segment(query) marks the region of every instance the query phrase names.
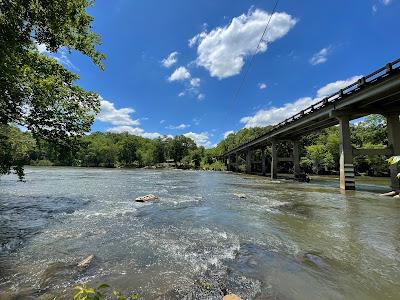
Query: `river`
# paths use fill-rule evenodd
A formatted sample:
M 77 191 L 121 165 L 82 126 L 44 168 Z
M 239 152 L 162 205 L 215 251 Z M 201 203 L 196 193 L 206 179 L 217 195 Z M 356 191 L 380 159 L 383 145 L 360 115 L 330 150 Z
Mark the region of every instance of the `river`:
M 26 183 L 17 182 L 16 176 L 2 176 L 0 182 L 0 299 L 50 298 L 54 295 L 70 300 L 73 286 L 86 281 L 92 286 L 107 283 L 122 291 L 137 291 L 146 299 L 221 299 L 223 294 L 233 292 L 245 299 L 364 299 L 400 299 L 400 201 L 380 196 L 374 191 L 384 189 L 370 184 L 360 191 L 341 194 L 337 187 L 337 180 L 315 180 L 308 184 L 284 180 L 274 181 L 261 177 L 220 172 L 168 170 L 140 170 L 77 168 L 30 168 L 26 168 Z M 133 198 L 152 192 L 161 198 L 153 203 L 135 203 Z M 76 269 L 76 263 L 92 253 L 95 257 L 90 267 L 83 271 Z M 246 198 L 238 198 L 234 193 L 245 194 Z

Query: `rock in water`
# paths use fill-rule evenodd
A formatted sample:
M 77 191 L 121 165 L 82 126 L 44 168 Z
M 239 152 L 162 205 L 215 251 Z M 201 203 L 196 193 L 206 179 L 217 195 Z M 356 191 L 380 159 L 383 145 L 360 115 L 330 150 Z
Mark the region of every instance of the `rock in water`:
M 229 295 L 225 295 L 223 298 L 223 300 L 242 300 L 240 297 L 234 294 L 227 294 Z
M 393 191 L 390 192 L 381 194 L 381 196 L 388 196 L 393 197 L 399 194 L 399 192 Z
M 82 269 L 86 269 L 91 263 L 94 258 L 94 255 L 91 255 L 85 258 L 85 259 L 78 263 L 78 267 Z
M 159 197 L 152 194 L 149 194 L 144 196 L 138 197 L 134 200 L 137 202 L 144 202 L 153 201 L 159 199 Z
M 233 195 L 239 198 L 247 198 L 247 196 L 245 194 L 235 193 Z

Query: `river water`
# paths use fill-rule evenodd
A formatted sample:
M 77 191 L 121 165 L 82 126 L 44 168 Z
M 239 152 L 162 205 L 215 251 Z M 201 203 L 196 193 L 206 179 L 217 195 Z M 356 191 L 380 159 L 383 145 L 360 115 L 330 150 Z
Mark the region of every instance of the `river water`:
M 128 292 L 137 291 L 146 299 L 221 299 L 224 294 L 232 292 L 246 299 L 400 299 L 400 201 L 380 196 L 370 190 L 381 189 L 370 185 L 366 190 L 343 194 L 339 192 L 336 181 L 323 181 L 306 184 L 283 180 L 273 182 L 266 178 L 220 172 L 168 170 L 134 170 L 67 168 L 27 168 L 26 183 L 17 182 L 15 176 L 2 176 L 0 183 L 0 299 L 50 298 L 56 294 L 61 299 L 69 299 L 73 285 L 83 282 L 96 286 L 105 282 L 122 291 Z M 133 198 L 149 193 L 159 194 L 160 200 L 153 203 L 134 203 Z M 76 268 L 77 262 L 92 254 L 96 255 L 90 267 L 83 271 Z M 238 198 L 234 193 L 245 194 L 246 198 Z

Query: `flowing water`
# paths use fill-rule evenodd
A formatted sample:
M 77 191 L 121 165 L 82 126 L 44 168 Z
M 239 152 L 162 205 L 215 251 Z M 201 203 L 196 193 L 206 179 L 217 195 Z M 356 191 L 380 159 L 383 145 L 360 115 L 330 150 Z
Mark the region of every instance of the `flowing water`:
M 371 190 L 380 189 L 371 185 L 368 190 L 344 194 L 339 193 L 336 181 L 324 181 L 307 184 L 288 181 L 273 181 L 260 177 L 218 172 L 167 170 L 134 170 L 67 168 L 27 168 L 26 183 L 17 182 L 15 176 L 3 176 L 0 182 L 0 299 L 26 299 L 35 298 L 49 299 L 56 294 L 59 299 L 70 298 L 72 287 L 78 283 L 87 282 L 94 287 L 105 282 L 124 292 L 138 291 L 145 299 L 221 299 L 224 294 L 232 292 L 246 299 L 400 299 L 400 200 L 380 196 Z M 159 194 L 160 200 L 153 203 L 135 203 L 133 198 L 149 193 Z M 79 270 L 75 265 L 90 254 L 96 255 L 93 262 L 87 270 Z M 246 198 L 238 198 L 235 194 L 245 194 Z

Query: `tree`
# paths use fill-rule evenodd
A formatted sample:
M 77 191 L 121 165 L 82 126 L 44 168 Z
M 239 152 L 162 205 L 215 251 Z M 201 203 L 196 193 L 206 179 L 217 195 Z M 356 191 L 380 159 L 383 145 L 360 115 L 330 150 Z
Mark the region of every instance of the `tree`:
M 171 156 L 175 163 L 176 164 L 182 160 L 187 154 L 188 156 L 189 150 L 196 149 L 196 145 L 193 140 L 183 135 L 179 135 L 181 136 L 175 136 L 175 137 L 171 142 Z
M 133 163 L 138 160 L 138 156 L 137 152 L 138 148 L 138 143 L 134 138 L 133 136 L 130 136 L 121 142 L 121 149 L 119 153 L 119 159 L 121 163 L 125 166 L 133 166 Z
M 101 68 L 104 55 L 95 49 L 100 43 L 100 37 L 91 30 L 91 23 L 94 19 L 86 13 L 86 8 L 93 2 L 85 0 L 54 1 L 36 0 L 15 0 L 13 1 L 0 1 L 0 124 L 8 126 L 16 124 L 26 127 L 35 137 L 66 145 L 89 130 L 99 109 L 99 100 L 96 94 L 89 91 L 85 91 L 75 84 L 79 77 L 66 69 L 54 59 L 42 54 L 36 49 L 37 45 L 44 47 L 50 52 L 56 52 L 65 47 L 68 51 L 76 50 L 91 58 L 93 62 Z M 8 173 L 15 162 L 2 155 L 1 161 L 0 175 Z
M 9 174 L 11 170 L 10 165 L 12 165 L 14 171 L 22 181 L 23 177 L 23 168 L 24 164 L 28 163 L 30 152 L 34 150 L 35 142 L 29 134 L 25 134 L 16 128 L 4 125 L 0 125 L 0 174 Z

